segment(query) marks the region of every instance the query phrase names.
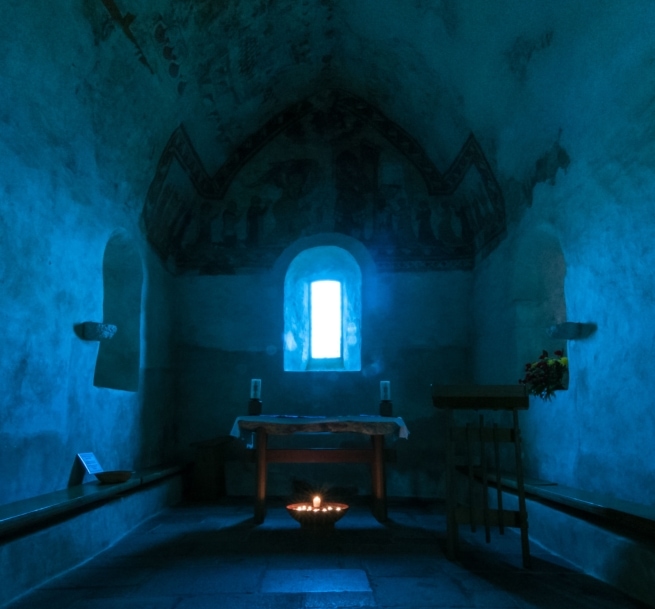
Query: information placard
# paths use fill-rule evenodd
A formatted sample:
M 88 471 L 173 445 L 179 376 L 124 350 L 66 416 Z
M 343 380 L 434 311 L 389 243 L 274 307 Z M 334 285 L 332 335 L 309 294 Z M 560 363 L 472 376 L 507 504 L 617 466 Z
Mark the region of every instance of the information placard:
M 88 473 L 91 474 L 99 473 L 104 471 L 102 467 L 93 453 L 89 452 L 85 453 L 78 453 L 77 456 L 80 460 Z
M 86 453 L 80 453 L 76 454 L 70 474 L 69 478 L 68 487 L 75 486 L 82 484 L 86 481 L 92 480 L 93 479 L 88 477 L 104 471 L 93 453 L 88 452 Z

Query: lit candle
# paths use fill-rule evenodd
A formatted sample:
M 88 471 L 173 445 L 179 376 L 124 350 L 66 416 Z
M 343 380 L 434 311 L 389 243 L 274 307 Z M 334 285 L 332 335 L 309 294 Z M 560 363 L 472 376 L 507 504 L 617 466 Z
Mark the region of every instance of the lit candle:
M 250 392 L 250 399 L 261 399 L 261 379 L 251 379 Z
M 386 401 L 391 401 L 390 386 L 390 381 L 380 381 L 380 396 L 381 400 Z
M 321 503 L 321 499 L 320 496 L 315 496 L 313 499 L 313 507 L 316 508 L 320 508 Z

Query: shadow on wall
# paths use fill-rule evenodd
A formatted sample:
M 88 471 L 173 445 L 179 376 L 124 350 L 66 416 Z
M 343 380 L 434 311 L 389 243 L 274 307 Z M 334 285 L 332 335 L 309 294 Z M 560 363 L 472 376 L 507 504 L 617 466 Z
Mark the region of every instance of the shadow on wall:
M 566 272 L 566 263 L 558 238 L 544 231 L 538 231 L 527 236 L 519 243 L 516 254 L 512 290 L 512 297 L 515 313 L 516 352 L 521 366 L 525 363 L 535 361 L 544 349 L 552 353 L 556 349 L 566 350 L 566 340 L 548 334 L 548 327 L 566 322 L 566 306 L 564 288 L 564 283 Z M 522 374 L 521 368 L 517 373 Z
M 110 340 L 100 342 L 94 377 L 94 386 L 129 391 L 137 391 L 139 386 L 141 297 L 143 278 L 142 262 L 138 251 L 132 239 L 121 230 L 111 236 L 106 247 L 103 262 L 103 285 L 104 289 L 103 322 L 117 326 L 116 335 Z
M 520 367 L 537 360 L 544 349 L 551 354 L 558 349 L 569 355 L 567 339 L 548 331 L 553 327 L 564 327 L 567 317 L 565 292 L 566 262 L 559 239 L 547 229 L 533 230 L 523 235 L 517 245 L 513 278 L 512 295 L 515 308 L 515 326 L 516 350 Z M 563 463 L 573 459 L 574 448 L 577 444 L 578 427 L 573 422 L 566 398 L 555 397 L 552 402 L 545 402 L 537 398 L 532 399 L 530 410 L 521 415 L 524 456 L 524 469 L 527 476 L 551 481 Z M 526 371 L 522 368 L 517 371 L 521 377 Z

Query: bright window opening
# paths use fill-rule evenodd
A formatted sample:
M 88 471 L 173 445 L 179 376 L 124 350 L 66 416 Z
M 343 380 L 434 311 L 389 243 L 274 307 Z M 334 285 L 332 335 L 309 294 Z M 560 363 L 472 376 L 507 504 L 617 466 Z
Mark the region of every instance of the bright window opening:
M 342 327 L 341 282 L 332 280 L 313 281 L 310 286 L 311 335 L 310 339 L 312 359 L 341 358 Z
M 361 371 L 361 306 L 362 276 L 360 268 L 354 256 L 344 248 L 330 245 L 306 248 L 297 254 L 290 263 L 285 276 L 284 291 L 284 327 L 283 342 L 285 371 L 297 372 L 344 371 Z

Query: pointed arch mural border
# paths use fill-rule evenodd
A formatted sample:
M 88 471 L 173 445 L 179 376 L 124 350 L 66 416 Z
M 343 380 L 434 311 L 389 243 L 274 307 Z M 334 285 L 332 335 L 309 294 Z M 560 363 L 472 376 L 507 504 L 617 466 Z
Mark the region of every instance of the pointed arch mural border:
M 414 166 L 424 181 L 428 194 L 435 197 L 448 197 L 454 194 L 472 167 L 476 169 L 487 197 L 496 212 L 494 226 L 486 227 L 468 262 L 458 256 L 451 266 L 458 268 L 472 268 L 475 257 L 488 254 L 504 236 L 506 223 L 504 197 L 491 167 L 477 139 L 470 133 L 448 169 L 442 173 L 431 160 L 417 140 L 395 122 L 365 100 L 342 90 L 330 90 L 292 104 L 271 118 L 240 144 L 223 164 L 211 175 L 206 171 L 183 124 L 172 133 L 161 155 L 143 207 L 142 224 L 149 241 L 164 260 L 176 249 L 168 243 L 174 241 L 198 210 L 193 208 L 192 198 L 219 202 L 224 198 L 232 182 L 247 163 L 280 134 L 318 109 L 328 107 L 340 113 L 349 113 L 380 134 Z M 187 210 L 179 195 L 175 211 L 171 212 L 170 195 L 166 190 L 169 173 L 174 162 L 178 164 L 195 192 L 187 192 Z M 442 262 L 433 261 L 429 268 L 445 268 Z M 397 264 L 397 270 L 414 267 Z M 162 221 L 164 214 L 169 220 Z

